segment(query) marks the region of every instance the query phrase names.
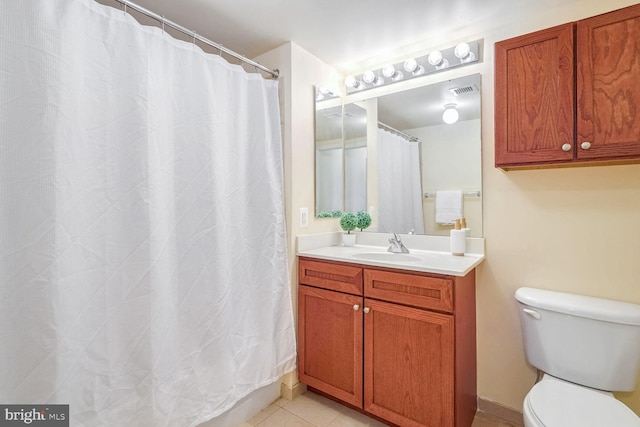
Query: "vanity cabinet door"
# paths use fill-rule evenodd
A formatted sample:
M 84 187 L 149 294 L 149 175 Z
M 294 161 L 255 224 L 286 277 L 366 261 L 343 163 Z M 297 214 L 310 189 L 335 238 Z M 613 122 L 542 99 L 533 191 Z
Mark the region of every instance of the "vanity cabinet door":
M 577 155 L 578 159 L 608 159 L 640 157 L 640 64 L 638 57 L 640 46 L 640 4 L 577 22 Z
M 362 407 L 363 332 L 362 297 L 308 286 L 299 285 L 298 300 L 298 361 L 299 379 L 310 386 L 355 406 Z
M 495 44 L 495 167 L 503 167 L 571 161 L 574 156 L 574 24 L 570 23 L 499 42 Z
M 442 314 L 420 309 L 365 298 L 365 350 L 364 373 L 365 395 L 364 410 L 398 425 L 405 426 L 450 427 L 454 426 L 454 320 L 452 315 Z

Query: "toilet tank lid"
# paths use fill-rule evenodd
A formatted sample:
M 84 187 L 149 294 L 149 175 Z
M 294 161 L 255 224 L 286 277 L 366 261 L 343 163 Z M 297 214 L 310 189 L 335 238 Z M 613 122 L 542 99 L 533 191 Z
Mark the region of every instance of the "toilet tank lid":
M 570 315 L 615 323 L 633 325 L 640 325 L 640 305 L 631 303 L 587 296 L 525 287 L 517 289 L 515 294 L 515 298 L 522 303 L 529 306 Z

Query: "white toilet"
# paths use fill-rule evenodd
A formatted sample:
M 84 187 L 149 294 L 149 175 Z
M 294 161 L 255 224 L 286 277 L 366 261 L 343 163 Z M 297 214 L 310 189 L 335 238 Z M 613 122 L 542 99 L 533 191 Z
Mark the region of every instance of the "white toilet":
M 523 408 L 525 427 L 640 427 L 640 419 L 633 411 L 614 397 L 611 391 L 630 391 L 634 389 L 640 368 L 640 305 L 558 292 L 529 288 L 519 288 L 514 295 L 518 302 L 526 357 L 529 363 L 544 373 L 542 380 L 533 386 L 525 398 Z

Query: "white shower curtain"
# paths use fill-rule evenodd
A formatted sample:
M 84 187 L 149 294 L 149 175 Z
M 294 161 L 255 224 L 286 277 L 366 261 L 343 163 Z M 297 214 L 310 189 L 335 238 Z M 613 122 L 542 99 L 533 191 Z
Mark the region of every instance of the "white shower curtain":
M 378 128 L 378 185 L 379 221 L 378 232 L 408 233 L 413 230 L 416 234 L 424 234 L 424 221 L 423 216 L 419 142 L 411 142 L 391 132 Z
M 14 0 L 0 2 L 0 402 L 20 404 L 70 404 L 71 426 L 194 426 L 228 409 L 242 397 L 295 368 L 295 340 L 288 274 L 284 216 L 282 162 L 277 84 L 202 51 L 191 43 L 174 40 L 157 28 L 143 27 L 122 11 L 97 4 L 92 0 Z

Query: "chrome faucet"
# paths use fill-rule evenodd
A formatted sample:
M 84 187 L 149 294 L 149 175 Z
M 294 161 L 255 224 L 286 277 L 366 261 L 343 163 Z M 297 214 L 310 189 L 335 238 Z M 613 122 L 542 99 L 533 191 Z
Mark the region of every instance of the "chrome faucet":
M 389 238 L 388 240 L 390 244 L 390 247 L 388 248 L 388 252 L 397 253 L 409 253 L 409 250 L 405 247 L 400 238 L 396 233 L 393 233 L 393 237 Z

